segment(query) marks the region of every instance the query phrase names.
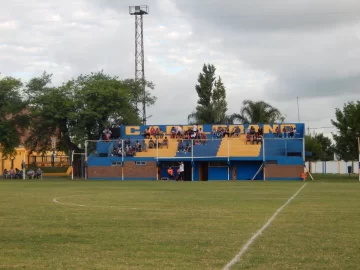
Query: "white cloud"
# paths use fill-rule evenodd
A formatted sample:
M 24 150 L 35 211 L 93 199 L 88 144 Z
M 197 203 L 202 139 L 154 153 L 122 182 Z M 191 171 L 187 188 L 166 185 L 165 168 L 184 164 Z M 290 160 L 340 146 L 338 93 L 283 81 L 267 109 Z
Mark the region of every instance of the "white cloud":
M 229 113 L 238 112 L 244 99 L 265 100 L 280 108 L 289 121 L 298 121 L 296 97 L 300 100 L 300 119 L 312 127 L 329 126 L 335 107 L 340 107 L 348 100 L 359 99 L 358 87 L 360 80 L 358 65 L 360 54 L 360 17 L 359 12 L 360 2 L 355 0 L 316 0 L 309 2 L 298 0 L 288 2 L 251 0 L 237 1 L 223 0 L 195 1 L 173 0 L 143 0 L 144 5 L 150 5 L 150 14 L 144 17 L 145 58 L 146 76 L 156 84 L 155 95 L 159 97 L 156 106 L 148 109 L 148 113 L 153 115 L 149 123 L 186 123 L 188 114 L 195 108 L 197 99 L 194 87 L 197 82 L 197 77 L 204 63 L 214 63 L 227 88 Z M 134 77 L 134 17 L 128 14 L 128 6 L 134 5 L 132 0 L 115 1 L 111 0 L 73 0 L 70 5 L 68 1 L 42 0 L 12 0 L 3 4 L 0 10 L 0 73 L 27 78 L 39 75 L 45 70 L 52 72 L 56 84 L 80 74 L 100 70 L 125 78 Z

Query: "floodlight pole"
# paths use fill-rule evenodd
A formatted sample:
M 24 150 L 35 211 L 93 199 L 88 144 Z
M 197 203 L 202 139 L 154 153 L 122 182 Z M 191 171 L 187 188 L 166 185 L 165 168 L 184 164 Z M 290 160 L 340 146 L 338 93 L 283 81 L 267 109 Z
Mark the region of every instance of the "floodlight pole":
M 148 15 L 149 11 L 147 6 L 130 6 L 129 11 L 130 15 L 135 15 L 135 81 L 140 82 L 140 86 L 143 94 L 142 101 L 142 117 L 143 125 L 146 125 L 146 119 L 147 121 L 146 112 L 146 93 L 144 59 L 144 53 L 143 30 L 143 15 Z M 135 107 L 137 110 L 137 101 L 135 101 Z

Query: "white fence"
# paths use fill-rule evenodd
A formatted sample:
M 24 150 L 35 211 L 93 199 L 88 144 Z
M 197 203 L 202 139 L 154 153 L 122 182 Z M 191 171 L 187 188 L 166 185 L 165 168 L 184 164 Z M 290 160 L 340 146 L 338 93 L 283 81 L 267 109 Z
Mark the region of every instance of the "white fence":
M 316 162 L 311 162 L 311 168 L 311 173 L 318 173 L 339 174 L 347 174 L 348 172 L 348 166 L 352 166 L 352 172 L 357 174 L 359 169 L 359 165 L 358 161 L 352 161 L 348 162 L 342 161 L 320 161 Z M 310 168 L 309 166 L 309 162 L 306 162 L 307 169 L 308 168 Z

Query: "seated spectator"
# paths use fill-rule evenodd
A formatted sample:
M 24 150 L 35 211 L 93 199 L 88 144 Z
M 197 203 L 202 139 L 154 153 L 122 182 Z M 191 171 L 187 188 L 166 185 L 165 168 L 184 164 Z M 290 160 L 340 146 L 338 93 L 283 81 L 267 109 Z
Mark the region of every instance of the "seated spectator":
M 183 138 L 184 132 L 181 126 L 178 126 L 177 129 L 177 135 L 176 133 L 177 137 L 178 138 Z
M 162 143 L 162 146 L 166 146 L 168 149 L 168 141 L 167 137 L 165 137 Z
M 160 137 L 160 132 L 159 128 L 156 128 L 155 133 L 154 131 L 154 136 L 156 139 Z
M 255 135 L 255 131 L 256 132 L 254 127 L 252 125 L 250 128 L 250 133 L 251 135 Z
M 185 150 L 184 149 L 184 147 L 182 141 L 180 140 L 178 144 L 178 152 L 181 151 Z
M 198 140 L 195 140 L 195 145 L 201 145 L 201 144 L 200 140 L 196 139 Z
M 282 134 L 283 132 L 282 137 L 285 138 L 287 137 L 287 129 L 285 125 L 282 130 Z
M 153 139 L 151 138 L 150 137 L 149 144 L 149 149 L 151 149 L 155 148 L 155 143 Z
M 133 148 L 131 147 L 127 150 L 126 155 L 126 156 L 133 157 L 131 156 L 135 156 L 135 152 Z
M 144 150 L 146 153 L 147 149 L 147 145 L 144 139 L 142 142 L 141 148 L 143 152 Z
M 33 169 L 30 169 L 27 173 L 27 177 L 28 175 L 29 179 L 33 179 L 35 175 L 35 173 Z
M 3 177 L 6 178 L 10 177 L 9 176 L 9 173 L 7 169 L 4 169 L 3 173 Z
M 117 152 L 117 156 L 122 157 L 123 156 L 123 152 L 122 148 L 118 148 Z
M 246 134 L 246 145 L 247 143 L 248 142 L 253 142 L 253 137 L 250 132 L 250 130 L 248 130 Z
M 141 146 L 139 142 L 137 141 L 136 140 L 135 147 L 135 151 L 137 152 L 141 152 Z
M 229 128 L 227 126 L 225 129 L 224 127 L 223 137 L 225 137 L 227 135 L 229 138 L 230 136 Z
M 148 127 L 144 132 L 143 135 L 145 140 L 146 139 L 150 138 L 150 132 Z
M 156 128 L 152 127 L 150 129 L 150 136 L 154 136 L 155 134 L 155 129 Z
M 171 129 L 171 137 L 172 139 L 176 137 L 176 128 L 173 126 Z
M 118 152 L 117 148 L 114 148 L 112 152 L 111 156 L 116 156 Z
M 41 169 L 39 167 L 36 172 L 36 178 L 38 179 L 42 177 L 42 173 L 43 173 Z
M 258 129 L 258 134 L 262 136 L 263 136 L 263 130 L 260 126 Z
M 222 138 L 223 136 L 223 132 L 224 134 L 223 128 L 219 126 L 217 130 L 216 131 L 216 137 L 218 138 Z
M 162 139 L 164 136 L 164 131 L 161 129 L 159 129 L 159 137 Z
M 14 169 L 11 168 L 9 172 L 9 175 L 11 179 L 14 179 L 16 174 L 15 173 Z
M 127 138 L 124 143 L 125 147 L 130 147 L 131 143 L 131 142 L 130 138 Z
M 185 148 L 185 150 L 183 151 L 187 152 L 191 152 L 192 148 L 189 143 L 190 142 L 187 142 Z

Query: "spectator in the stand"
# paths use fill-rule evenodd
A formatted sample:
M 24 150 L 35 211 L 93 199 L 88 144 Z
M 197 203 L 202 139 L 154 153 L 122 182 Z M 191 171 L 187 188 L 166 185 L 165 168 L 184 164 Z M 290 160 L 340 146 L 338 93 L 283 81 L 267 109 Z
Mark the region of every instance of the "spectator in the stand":
M 150 132 L 148 127 L 144 132 L 143 135 L 145 139 L 151 138 L 150 137 Z
M 150 137 L 149 144 L 149 149 L 151 149 L 155 148 L 155 143 L 153 139 L 151 138 Z
M 182 138 L 183 134 L 184 134 L 184 132 L 181 126 L 178 126 L 177 129 L 177 134 L 178 138 Z
M 263 136 L 263 130 L 260 126 L 258 129 L 258 134 L 262 136 Z
M 178 143 L 178 152 L 181 151 L 185 150 L 184 149 L 183 142 L 180 140 Z
M 125 147 L 128 147 L 126 148 L 130 147 L 131 143 L 131 142 L 130 138 L 127 138 L 124 143 Z
M 103 132 L 103 140 L 108 141 L 111 139 L 112 132 L 111 132 L 110 128 L 106 128 Z
M 277 137 L 281 137 L 281 133 L 279 127 L 276 127 L 274 135 Z
M 147 149 L 147 145 L 144 139 L 142 142 L 142 146 L 141 147 L 142 151 L 145 151 L 146 153 Z
M 135 151 L 137 152 L 141 152 L 141 146 L 139 142 L 137 141 L 136 140 L 135 147 Z
M 185 148 L 185 150 L 183 151 L 187 152 L 191 152 L 192 147 L 191 146 L 189 143 L 190 142 L 187 142 Z
M 123 152 L 122 148 L 118 148 L 117 152 L 117 156 L 122 157 L 123 153 Z
M 223 128 L 219 126 L 216 132 L 216 137 L 218 138 L 222 138 L 223 136 L 223 132 L 224 134 Z
M 175 138 L 176 136 L 176 128 L 173 126 L 171 129 L 171 138 Z
M 38 179 L 42 177 L 42 173 L 43 173 L 41 169 L 42 168 L 38 168 L 36 172 L 36 178 Z
M 229 129 L 227 126 L 224 130 L 223 135 L 224 138 L 227 134 L 228 138 L 230 135 Z
M 285 125 L 282 130 L 282 134 L 283 132 L 282 137 L 285 138 L 287 137 L 287 129 Z
M 135 155 L 135 152 L 132 147 L 131 147 L 127 150 L 126 155 L 130 157 Z
M 250 133 L 251 135 L 255 135 L 256 132 L 254 126 L 251 126 L 250 129 Z
M 152 127 L 150 129 L 150 136 L 154 136 L 155 134 L 155 129 L 156 128 Z
M 162 146 L 166 146 L 168 149 L 168 141 L 167 137 L 165 137 L 162 143 Z
M 292 138 L 294 137 L 294 128 L 292 127 L 290 128 L 289 137 Z

